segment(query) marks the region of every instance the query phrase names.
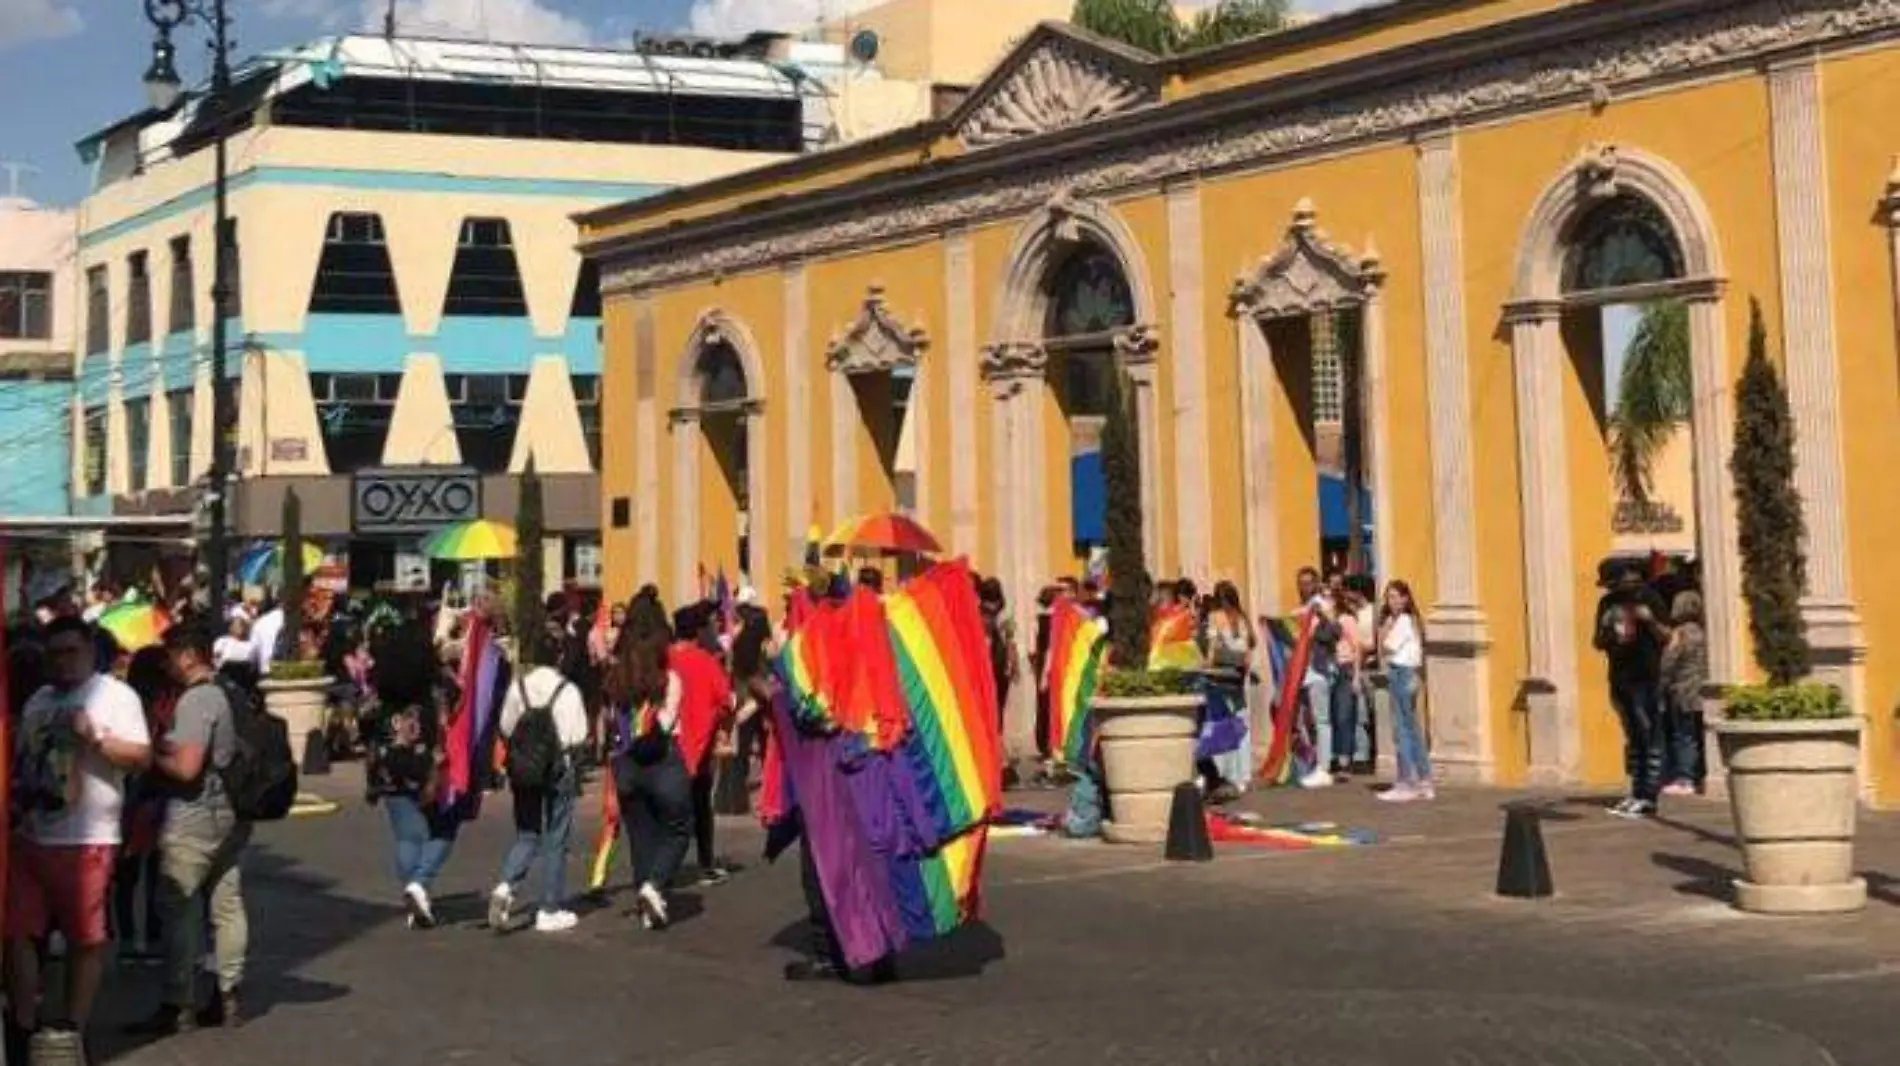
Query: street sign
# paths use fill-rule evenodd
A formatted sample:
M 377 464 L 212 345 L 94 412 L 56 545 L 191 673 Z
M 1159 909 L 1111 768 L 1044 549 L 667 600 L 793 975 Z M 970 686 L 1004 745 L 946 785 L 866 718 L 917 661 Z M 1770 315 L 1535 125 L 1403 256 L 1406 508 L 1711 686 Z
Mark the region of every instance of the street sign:
M 385 468 L 358 472 L 352 485 L 352 524 L 358 534 L 426 533 L 449 524 L 478 519 L 482 516 L 482 479 L 478 472 L 469 469 Z

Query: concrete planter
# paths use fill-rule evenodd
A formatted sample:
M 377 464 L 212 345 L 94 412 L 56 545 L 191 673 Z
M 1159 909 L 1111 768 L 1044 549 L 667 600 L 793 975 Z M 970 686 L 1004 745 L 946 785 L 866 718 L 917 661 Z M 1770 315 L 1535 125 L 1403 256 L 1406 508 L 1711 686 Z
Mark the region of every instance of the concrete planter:
M 1166 840 L 1173 788 L 1194 778 L 1195 752 L 1203 700 L 1198 693 L 1160 697 L 1136 698 L 1097 698 L 1092 705 L 1099 741 L 1111 820 L 1103 823 L 1102 835 L 1109 843 L 1159 845 Z
M 264 695 L 267 711 L 283 720 L 287 726 L 293 757 L 297 766 L 302 766 L 308 738 L 311 731 L 325 728 L 328 716 L 327 695 L 333 679 L 328 677 L 294 681 L 263 679 L 258 686 Z
M 1840 913 L 1864 908 L 1867 884 L 1853 873 L 1853 846 L 1857 811 L 1859 748 L 1864 721 L 1857 718 L 1802 721 L 1721 721 L 1714 725 L 1724 761 L 1735 828 L 1745 861 L 1746 878 L 1735 881 L 1736 905 L 1744 911 L 1768 914 Z

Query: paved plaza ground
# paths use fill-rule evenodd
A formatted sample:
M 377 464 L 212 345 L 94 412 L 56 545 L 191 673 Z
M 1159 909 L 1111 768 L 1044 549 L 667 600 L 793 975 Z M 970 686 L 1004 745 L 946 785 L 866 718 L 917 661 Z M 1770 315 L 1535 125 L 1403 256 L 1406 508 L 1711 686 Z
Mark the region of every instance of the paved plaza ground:
M 1560 897 L 1532 904 L 1492 896 L 1505 792 L 1456 791 L 1434 805 L 1387 807 L 1360 788 L 1250 795 L 1244 805 L 1278 822 L 1324 819 L 1383 834 L 1378 845 L 1296 853 L 1225 847 L 1211 865 L 1166 864 L 1150 851 L 1044 838 L 998 840 L 990 851 L 987 924 L 901 962 L 902 982 L 876 989 L 784 983 L 779 973 L 800 933 L 796 864 L 757 865 L 758 832 L 741 819 L 724 821 L 722 851 L 751 864 L 731 884 L 696 894 L 704 907 L 663 935 L 641 932 L 618 897 L 565 936 L 490 935 L 480 913 L 509 830 L 505 798 L 467 833 L 438 890 L 446 927 L 426 935 L 405 930 L 388 873 L 382 816 L 353 798 L 354 771 L 344 767 L 318 787 L 345 799 L 341 813 L 269 827 L 254 854 L 247 885 L 254 932 L 251 1026 L 133 1047 L 117 1036 L 101 1040 L 104 1061 L 127 1064 L 579 1066 L 786 1063 L 1084 1063 L 1519 1066 L 1887 1066 L 1900 1039 L 1900 816 L 1870 816 L 1860 859 L 1874 893 L 1867 913 L 1838 919 L 1774 920 L 1738 916 L 1723 901 L 1736 864 L 1725 805 L 1703 800 L 1672 802 L 1661 822 L 1628 825 L 1603 815 L 1599 797 L 1550 796 L 1546 832 Z M 157 992 L 151 971 L 119 970 L 107 996 L 110 1023 L 149 1009 Z

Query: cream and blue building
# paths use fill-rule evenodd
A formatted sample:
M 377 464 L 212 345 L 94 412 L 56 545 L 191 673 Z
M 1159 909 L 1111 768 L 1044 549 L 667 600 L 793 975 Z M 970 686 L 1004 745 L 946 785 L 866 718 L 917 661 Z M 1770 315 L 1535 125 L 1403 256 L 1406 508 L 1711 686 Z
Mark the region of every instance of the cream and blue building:
M 232 516 L 240 537 L 275 536 L 285 490 L 298 490 L 306 533 L 349 562 L 353 585 L 386 581 L 421 529 L 453 517 L 514 518 L 519 474 L 531 463 L 545 485 L 550 573 L 586 577 L 598 558 L 600 361 L 598 281 L 576 252 L 575 213 L 724 176 L 803 151 L 812 135 L 811 90 L 770 39 L 616 51 L 354 36 L 324 40 L 248 62 L 237 71 L 227 122 L 232 293 L 226 365 L 234 390 L 235 425 L 212 419 L 213 115 L 198 95 L 167 112 L 140 113 L 81 142 L 94 182 L 79 211 L 70 476 L 73 507 L 80 515 L 175 516 L 197 510 L 217 433 L 233 433 L 236 470 Z

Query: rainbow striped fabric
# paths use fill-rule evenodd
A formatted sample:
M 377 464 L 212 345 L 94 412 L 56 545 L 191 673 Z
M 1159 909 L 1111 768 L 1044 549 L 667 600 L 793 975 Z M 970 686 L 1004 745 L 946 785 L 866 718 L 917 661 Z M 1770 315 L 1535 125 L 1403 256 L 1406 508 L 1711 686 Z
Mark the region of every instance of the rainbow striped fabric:
M 970 569 L 960 562 L 937 566 L 882 599 L 861 590 L 850 601 L 817 608 L 781 650 L 778 666 L 788 696 L 788 715 L 803 735 L 829 737 L 839 753 L 821 772 L 843 778 L 844 789 L 798 777 L 817 772 L 811 760 L 784 760 L 793 795 L 801 803 L 823 802 L 826 810 L 806 812 L 807 845 L 817 848 L 822 887 L 832 908 L 852 911 L 857 925 L 900 930 L 911 943 L 940 937 L 977 916 L 988 821 L 1001 811 L 1001 769 L 997 695 Z M 832 884 L 822 874 L 846 850 L 881 871 L 879 891 Z M 834 828 L 842 816 L 850 831 Z
M 1092 616 L 1071 600 L 1058 601 L 1052 612 L 1046 682 L 1049 695 L 1049 751 L 1065 766 L 1086 766 L 1091 758 L 1093 742 L 1090 709 L 1107 647 L 1107 622 Z
M 1197 622 L 1194 613 L 1186 607 L 1171 606 L 1156 611 L 1151 623 L 1148 667 L 1149 671 L 1170 670 L 1192 670 L 1202 665 L 1203 657 L 1196 639 Z

